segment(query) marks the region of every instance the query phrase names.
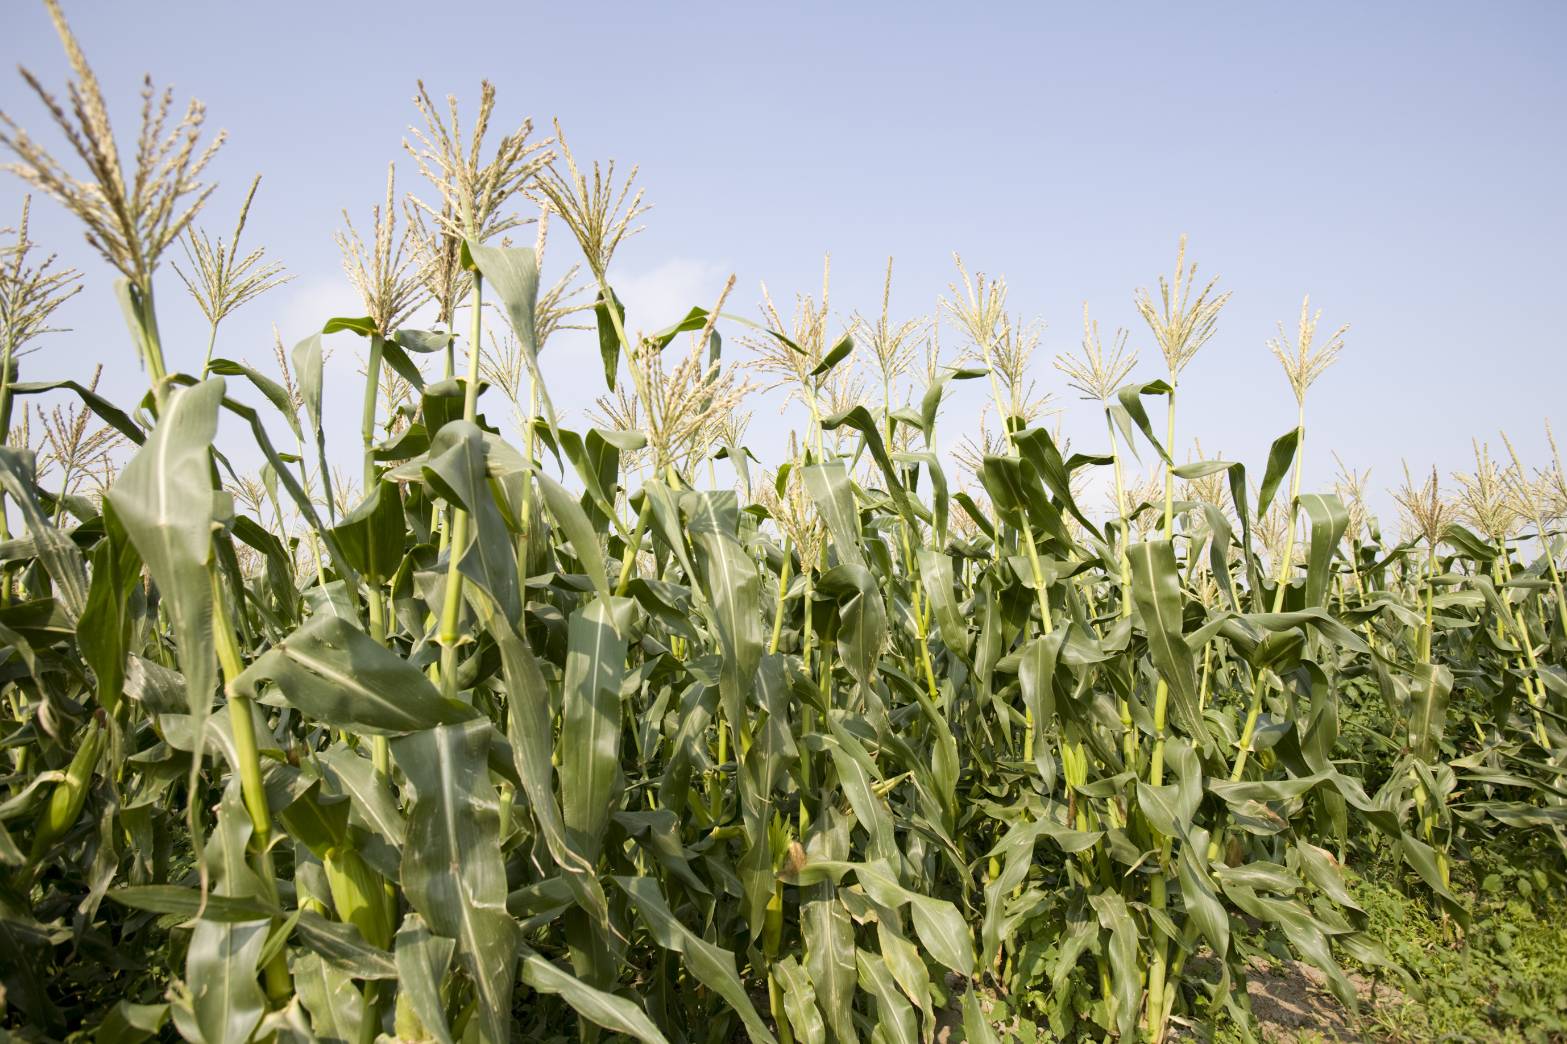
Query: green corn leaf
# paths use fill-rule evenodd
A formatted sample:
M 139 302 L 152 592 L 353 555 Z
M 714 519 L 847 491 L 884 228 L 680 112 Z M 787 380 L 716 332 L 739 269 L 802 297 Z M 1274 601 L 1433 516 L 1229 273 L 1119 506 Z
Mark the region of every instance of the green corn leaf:
M 345 558 L 370 584 L 378 586 L 387 582 L 396 570 L 403 556 L 404 534 L 403 503 L 398 487 L 393 483 L 382 481 L 376 483 L 368 496 L 332 529 Z
M 740 1017 L 752 1040 L 766 1044 L 776 1044 L 776 1040 L 756 1011 L 736 970 L 734 954 L 695 935 L 678 920 L 668 906 L 654 881 L 650 878 L 617 876 L 613 881 L 627 896 L 656 942 L 667 950 L 682 955 L 691 974 L 721 997 Z
M 1301 433 L 1299 428 L 1295 428 L 1276 439 L 1270 448 L 1267 464 L 1258 494 L 1256 515 L 1259 519 L 1267 513 L 1277 490 L 1288 474 L 1297 452 Z
M 397 735 L 470 720 L 476 716 L 472 706 L 441 696 L 427 678 L 416 668 L 339 616 L 318 615 L 262 656 L 235 681 L 236 688 L 266 702 L 286 703 L 313 719 L 333 726 L 380 735 Z M 278 698 L 261 691 L 262 682 L 271 682 L 279 694 Z
M 1134 1035 L 1137 1016 L 1143 994 L 1141 973 L 1138 966 L 1138 954 L 1141 935 L 1123 897 L 1114 891 L 1101 891 L 1088 898 L 1097 913 L 1101 927 L 1108 933 L 1106 949 L 1114 990 L 1110 997 L 1114 1007 L 1116 1025 L 1122 1038 L 1129 1039 Z
M 618 317 L 623 327 L 625 314 L 624 304 L 608 287 L 608 300 L 603 289 L 598 293 L 594 305 L 597 335 L 606 383 L 610 391 L 614 391 L 619 369 L 620 337 L 616 330 L 614 320 Z M 614 308 L 614 317 L 609 311 Z
M 220 376 L 244 376 L 272 404 L 287 423 L 295 436 L 303 440 L 304 434 L 292 400 L 287 390 L 275 381 L 245 364 L 222 358 L 213 358 L 208 367 L 208 372 Z
M 13 396 L 35 395 L 60 390 L 70 391 L 80 398 L 86 407 L 117 432 L 134 444 L 139 445 L 146 440 L 146 432 L 132 420 L 130 416 L 93 390 L 73 380 L 56 380 L 37 382 L 18 382 L 11 385 L 10 391 Z
M 774 964 L 772 972 L 783 994 L 785 1013 L 795 1037 L 804 1044 L 826 1044 L 826 1026 L 815 1003 L 816 991 L 810 978 L 795 958 L 790 956 Z
M 297 954 L 290 963 L 290 973 L 300 1001 L 310 1014 L 314 1031 L 321 1039 L 358 1040 L 365 1015 L 363 999 L 349 975 L 314 953 Z
M 863 554 L 859 515 L 855 503 L 854 492 L 843 461 L 835 460 L 805 466 L 800 471 L 801 479 L 832 535 L 835 547 L 840 549 L 845 562 L 862 566 L 866 563 Z
M 1198 741 L 1199 745 L 1206 745 L 1208 732 L 1199 707 L 1195 661 L 1191 649 L 1182 637 L 1182 595 L 1172 544 L 1166 540 L 1131 544 L 1127 550 L 1132 572 L 1134 599 L 1148 638 L 1150 655 L 1161 677 L 1169 687 L 1172 717 L 1185 733 Z
M 831 430 L 846 426 L 858 431 L 887 482 L 888 492 L 905 524 L 912 530 L 917 530 L 917 521 L 906 491 L 890 458 L 878 426 L 868 409 L 863 406 L 856 406 L 850 410 L 824 418 L 821 423 L 824 429 Z
M 845 563 L 824 572 L 817 583 L 818 591 L 836 600 L 840 624 L 838 636 L 839 655 L 843 663 L 862 687 L 867 689 L 874 685 L 878 663 L 887 639 L 888 630 L 882 593 L 875 576 L 865 567 Z
M 552 517 L 570 542 L 573 555 L 582 564 L 600 597 L 607 599 L 610 595 L 609 581 L 599 535 L 575 497 L 561 485 L 541 472 L 534 475 Z
M 626 641 L 617 632 L 614 616 L 629 613 L 629 599 L 594 600 L 572 615 L 569 626 L 561 721 L 561 799 L 564 825 L 574 848 L 590 862 L 596 862 L 604 841 L 617 784 L 622 730 L 620 692 L 625 673 Z
M 821 360 L 809 373 L 810 377 L 819 378 L 830 372 L 834 368 L 853 351 L 854 342 L 851 336 L 845 335 L 825 354 Z
M 1136 440 L 1130 427 L 1133 423 L 1165 464 L 1173 465 L 1173 461 L 1166 448 L 1155 435 L 1152 425 L 1141 400 L 1143 396 L 1173 395 L 1173 389 L 1164 381 L 1156 380 L 1140 384 L 1128 384 L 1117 391 L 1117 402 L 1110 406 L 1111 413 L 1121 430 L 1128 446 L 1136 453 Z
M 186 964 L 186 979 L 192 986 L 191 1015 L 188 1036 L 217 1044 L 245 1044 L 260 1022 L 266 1007 L 265 998 L 257 982 L 257 963 L 270 926 L 266 920 L 234 923 L 216 922 L 202 919 L 192 929 Z M 184 1023 L 183 1012 L 178 1006 L 175 1010 L 175 1023 Z
M 954 380 L 967 380 L 985 376 L 987 371 L 976 368 L 954 368 L 937 375 L 922 395 L 919 417 L 921 430 L 927 446 L 932 446 L 937 416 L 947 384 Z
M 188 709 L 199 737 L 204 731 L 218 674 L 213 638 L 212 588 L 206 571 L 212 548 L 213 485 L 209 451 L 216 434 L 218 408 L 224 392 L 223 378 L 213 378 L 192 388 L 172 390 L 159 423 L 107 493 L 108 500 L 159 589 L 175 635 L 180 666 L 185 678 Z M 222 939 L 204 939 L 203 957 L 218 961 L 230 945 Z M 193 758 L 187 783 L 195 793 L 202 758 Z M 200 837 L 193 804 L 189 819 L 194 839 Z
M 441 1044 L 454 1044 L 440 989 L 454 952 L 454 941 L 431 933 L 419 913 L 408 913 L 396 935 L 394 947 L 399 990 L 418 1019 L 422 1030 Z
M 319 469 L 327 503 L 332 504 L 331 472 L 327 462 L 326 434 L 323 424 L 324 357 L 321 333 L 316 333 L 298 342 L 291 352 L 292 367 L 309 426 L 309 433 L 313 435 L 317 450 Z
M 742 687 L 750 685 L 763 654 L 760 577 L 756 565 L 736 538 L 736 515 L 733 493 L 689 494 L 681 498 L 681 511 L 689 520 L 688 534 L 695 553 L 698 581 L 714 619 L 722 657 L 720 688 L 726 715 L 739 748 L 739 732 L 746 718 L 743 708 Z
M 667 1040 L 647 1014 L 626 998 L 594 988 L 548 961 L 530 948 L 522 946 L 521 979 L 538 992 L 559 995 L 583 1018 L 596 1025 L 631 1037 L 646 1044 L 668 1044 Z
M 204 898 L 198 889 L 175 885 L 140 885 L 111 889 L 107 894 L 109 898 L 127 907 L 188 919 L 198 917 L 223 923 L 250 921 L 269 916 L 276 912 L 265 903 L 253 897 L 234 897 L 209 894 Z
M 226 1044 L 242 1044 L 249 1039 L 266 1010 L 265 998 L 257 982 L 258 963 L 270 928 L 270 920 L 222 921 L 201 918 L 193 924 L 186 959 L 186 980 L 191 989 L 190 1008 L 175 1006 L 174 1017 L 184 1036 Z M 250 820 L 239 796 L 237 775 L 225 790 L 206 853 L 214 896 L 236 898 L 255 894 L 261 885 L 244 860 L 251 831 Z M 149 446 L 157 442 L 156 430 Z
M 893 1044 L 917 1044 L 919 1039 L 914 1011 L 908 1000 L 900 993 L 885 961 L 863 949 L 856 953 L 858 985 L 876 998 L 876 1023 L 882 1037 Z
M 80 551 L 65 534 L 44 515 L 35 494 L 35 464 L 32 452 L 0 446 L 0 486 L 16 505 L 22 515 L 33 543 L 32 551 L 44 566 L 56 586 L 56 597 L 68 623 L 74 626 L 87 605 L 89 594 L 87 575 Z
M 561 807 L 555 793 L 552 757 L 554 749 L 551 724 L 550 695 L 538 661 L 526 642 L 503 622 L 491 619 L 486 627 L 500 649 L 505 680 L 513 697 L 508 701 L 508 735 L 518 776 L 528 799 L 528 805 L 552 858 L 562 870 L 579 904 L 606 933 L 610 924 L 607 901 L 594 872 L 593 863 L 568 842 Z
M 506 874 L 499 847 L 497 798 L 487 772 L 490 727 L 487 721 L 475 720 L 460 724 L 441 725 L 392 740 L 392 753 L 411 784 L 415 795 L 402 857 L 401 884 L 410 904 L 423 917 L 431 932 L 457 941 L 457 950 L 475 990 L 479 1039 L 502 1044 L 509 1039 L 510 994 L 518 945 L 514 923 L 506 910 Z
M 137 1004 L 124 1000 L 119 1000 L 95 1031 L 94 1044 L 136 1044 L 156 1037 L 169 1018 L 170 1007 L 169 1003 L 155 1004 Z
M 522 615 L 516 561 L 506 527 L 487 480 L 486 445 L 482 431 L 475 424 L 459 419 L 441 426 L 431 443 L 429 458 L 422 469 L 424 477 L 442 497 L 466 510 L 473 520 L 472 537 L 468 547 L 452 551 L 460 555 L 458 566 L 463 575 L 474 582 L 493 600 L 508 621 L 515 621 Z
M 552 434 L 558 430 L 556 416 L 545 381 L 539 369 L 536 318 L 539 291 L 537 257 L 533 249 L 483 246 L 471 241 L 464 241 L 463 250 L 472 260 L 475 267 L 500 298 L 526 363 L 533 376 L 545 420 Z
M 956 588 L 951 557 L 928 548 L 920 548 L 917 553 L 921 577 L 942 639 L 951 653 L 966 659 L 968 655 L 968 625 L 960 613 L 954 594 Z

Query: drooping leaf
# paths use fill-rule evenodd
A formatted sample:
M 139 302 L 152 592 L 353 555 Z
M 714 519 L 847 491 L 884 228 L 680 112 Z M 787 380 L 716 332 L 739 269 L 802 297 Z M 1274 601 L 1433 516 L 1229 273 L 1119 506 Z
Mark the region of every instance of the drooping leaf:
M 414 798 L 401 865 L 401 884 L 410 904 L 422 916 L 432 933 L 456 940 L 458 953 L 475 988 L 479 1038 L 500 1044 L 509 1040 L 510 985 L 513 980 L 518 941 L 514 923 L 506 909 L 506 876 L 500 850 L 498 799 L 487 770 L 491 731 L 488 721 L 475 720 L 459 724 L 442 724 L 392 740 L 392 753 L 413 787 Z
M 467 721 L 476 716 L 472 706 L 440 695 L 424 674 L 343 618 L 327 614 L 314 617 L 258 659 L 235 681 L 236 688 L 266 702 L 287 703 L 311 718 L 334 726 L 377 735 L 397 735 Z M 270 682 L 279 695 L 262 692 L 262 682 Z

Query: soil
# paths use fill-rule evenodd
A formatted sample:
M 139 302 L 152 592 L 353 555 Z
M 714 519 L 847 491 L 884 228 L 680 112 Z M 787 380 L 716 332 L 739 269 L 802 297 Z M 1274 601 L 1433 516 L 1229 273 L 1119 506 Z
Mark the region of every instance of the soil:
M 1360 1019 L 1348 1011 L 1330 991 L 1324 975 L 1312 965 L 1293 960 L 1272 963 L 1255 958 L 1247 967 L 1247 991 L 1253 1013 L 1260 1027 L 1262 1040 L 1271 1044 L 1294 1044 L 1298 1042 L 1354 1042 L 1368 1039 L 1360 1027 L 1365 1012 L 1372 1008 L 1388 1008 L 1404 1003 L 1406 997 L 1392 985 L 1347 971 L 1347 975 L 1356 992 L 1361 1009 Z

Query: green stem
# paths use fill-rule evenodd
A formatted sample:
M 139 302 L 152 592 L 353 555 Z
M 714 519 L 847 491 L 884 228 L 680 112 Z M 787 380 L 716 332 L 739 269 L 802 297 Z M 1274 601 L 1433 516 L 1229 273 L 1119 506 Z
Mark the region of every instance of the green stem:
M 166 396 L 165 381 L 167 377 L 150 278 L 138 291 L 138 317 L 141 327 L 143 354 L 152 388 L 155 404 L 160 413 Z
M 1146 994 L 1146 1024 L 1150 1040 L 1162 1040 L 1164 1032 L 1163 1008 L 1169 960 L 1169 941 L 1155 924 Z M 1153 787 L 1162 785 L 1165 740 L 1168 710 L 1168 685 L 1162 677 L 1156 683 L 1153 718 L 1154 740 L 1149 768 L 1149 782 Z M 1164 911 L 1168 903 L 1167 872 L 1172 844 L 1171 839 L 1162 837 L 1150 824 L 1150 830 L 1158 845 L 1160 868 L 1149 878 L 1149 904 L 1155 911 Z M 1165 468 L 1163 534 L 1166 541 L 1173 541 L 1173 517 L 1174 465 L 1168 461 Z M 1167 413 L 1166 451 L 1174 454 L 1176 404 L 1175 376 L 1172 372 Z
M 1165 467 L 1163 531 L 1165 541 L 1173 540 L 1173 491 L 1174 487 L 1173 462 L 1176 410 L 1176 375 L 1172 372 L 1169 379 L 1170 389 L 1168 394 L 1166 452 L 1171 456 Z
M 532 538 L 532 529 L 534 482 L 531 470 L 524 477 L 519 523 L 521 532 L 518 537 L 518 572 L 519 588 L 526 602 L 526 585 L 528 578 L 528 563 Z M 534 422 L 536 414 L 537 394 L 531 369 L 528 376 L 528 410 L 524 434 L 524 459 L 530 469 L 535 466 L 535 439 Z
M 634 570 L 636 558 L 651 512 L 651 496 L 644 491 L 644 501 L 638 515 L 636 524 L 630 538 L 625 546 L 615 592 L 617 596 L 624 596 L 628 588 Z
M 1126 547 L 1126 516 L 1127 510 L 1122 465 L 1118 450 L 1115 425 L 1108 408 L 1105 415 L 1110 442 L 1120 532 L 1117 549 L 1122 582 L 1120 614 L 1123 619 L 1132 616 L 1132 584 L 1129 558 Z
M 365 384 L 362 404 L 361 431 L 363 454 L 363 493 L 368 496 L 377 480 L 374 452 L 374 439 L 379 387 L 379 379 L 384 352 L 384 341 L 379 333 L 371 333 Z
M 459 569 L 459 561 L 467 543 L 469 520 L 467 511 L 453 505 L 451 512 L 451 535 L 448 544 L 448 572 L 438 632 L 438 642 L 440 646 L 440 675 L 443 693 L 449 697 L 455 697 L 457 690 L 457 657 L 462 600 L 463 577 Z M 482 332 L 482 275 L 476 271 L 472 273 L 470 338 L 468 370 L 465 388 L 463 419 L 471 423 L 476 420 L 480 365 L 480 347 Z
M 252 824 L 252 846 L 256 872 L 268 899 L 277 903 L 276 882 L 270 848 L 271 826 L 269 806 L 264 784 L 252 711 L 252 701 L 236 689 L 235 682 L 245 668 L 229 616 L 227 599 L 216 563 L 210 562 L 208 568 L 213 606 L 213 637 L 223 678 L 240 775 L 242 797 Z M 264 969 L 268 996 L 275 1003 L 284 1003 L 293 991 L 284 953 L 280 952 Z
M 229 615 L 226 596 L 216 562 L 211 562 L 208 569 L 213 603 L 213 637 L 224 681 L 241 780 L 243 799 L 251 818 L 253 833 L 263 848 L 270 836 L 271 827 L 267 796 L 264 788 L 258 748 L 251 711 L 251 699 L 234 689 L 234 682 L 245 669 Z
M 1512 608 L 1499 622 L 1499 628 L 1506 629 L 1510 623 L 1516 632 L 1515 637 L 1523 652 L 1530 676 L 1525 678 L 1525 692 L 1533 720 L 1536 741 L 1543 750 L 1551 753 L 1551 746 L 1542 713 L 1546 697 L 1543 683 L 1540 678 L 1538 661 L 1523 613 L 1519 608 Z M 1511 567 L 1507 563 L 1506 553 L 1504 545 L 1497 566 L 1500 580 L 1505 583 L 1511 581 Z
M 1279 613 L 1283 610 L 1296 539 L 1296 516 L 1304 451 L 1305 433 L 1303 400 L 1299 401 L 1297 427 L 1297 442 L 1292 469 L 1290 497 L 1287 507 L 1288 525 L 1284 552 L 1276 568 L 1276 587 L 1272 612 Z
M 218 323 L 210 323 L 209 332 L 209 338 L 200 375 L 203 380 L 209 375 L 211 361 L 214 353 Z
M 791 573 L 792 560 L 790 548 L 786 540 L 782 563 L 780 567 L 772 633 L 768 650 L 770 654 L 776 654 L 779 648 L 785 608 L 785 597 Z

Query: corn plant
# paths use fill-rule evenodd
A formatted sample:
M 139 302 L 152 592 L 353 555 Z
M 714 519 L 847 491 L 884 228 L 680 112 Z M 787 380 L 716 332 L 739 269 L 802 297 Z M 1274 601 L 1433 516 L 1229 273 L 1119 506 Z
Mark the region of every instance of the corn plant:
M 929 1041 L 953 1025 L 971 1042 L 1002 1040 L 992 1002 L 1006 997 L 1060 1037 L 1164 1040 L 1179 1026 L 1252 1025 L 1244 984 L 1249 958 L 1279 944 L 1318 968 L 1346 1006 L 1356 1002 L 1345 965 L 1397 975 L 1346 884 L 1345 861 L 1391 855 L 1462 931 L 1466 907 L 1453 873 L 1472 847 L 1520 830 L 1566 857 L 1567 636 L 1555 525 L 1567 507 L 1559 462 L 1532 478 L 1480 455 L 1456 517 L 1436 478 L 1400 491 L 1409 539 L 1384 542 L 1354 480 L 1339 492 L 1302 491 L 1306 393 L 1343 347 L 1343 330 L 1318 344 L 1314 312 L 1272 344 L 1299 405 L 1297 423 L 1254 460 L 1176 459 L 1178 382 L 1214 332 L 1228 295 L 1198 280 L 1183 239 L 1172 276 L 1133 298 L 1166 371 L 1143 381 L 1123 334 L 1106 346 L 1086 313 L 1083 352 L 1056 365 L 1103 414 L 1085 452 L 1065 445 L 1031 376 L 1038 326 L 1008 313 L 1006 283 L 964 269 L 943 307 L 965 344 L 944 358 L 934 320 L 892 318 L 890 262 L 879 316 L 834 331 L 826 284 L 787 321 L 767 298 L 759 322 L 725 311 L 734 279 L 680 317 L 631 317 L 614 291 L 614 254 L 646 209 L 634 181 L 520 125 L 484 155 L 496 94 L 486 83 L 470 133 L 420 86 L 412 152 L 434 198 L 398 199 L 391 172 L 365 241 L 350 227 L 338 237 L 362 313 L 333 317 L 278 356 L 276 377 L 213 352 L 219 320 L 281 278 L 261 256 L 191 233 L 189 283 L 210 323 L 209 345 L 165 345 L 158 332 L 152 273 L 205 201 L 199 104 L 171 136 L 156 94 L 129 169 L 116 150 L 99 87 L 55 3 L 48 2 L 76 76 L 63 107 L 28 74 L 88 171 L 79 179 L 3 118 L 18 172 L 85 221 L 91 242 L 115 263 L 148 394 L 121 410 L 88 385 L 20 381 L 12 371 L 75 280 L 15 261 L 0 269 L 6 360 L 0 415 L 16 395 L 75 394 L 56 446 L 125 440 L 99 496 L 17 438 L 0 449 L 7 527 L 0 543 L 0 691 L 5 696 L 0 901 L 6 1026 L 31 1040 L 88 1027 L 107 1040 L 348 1040 Z M 573 430 L 555 410 L 538 364 L 554 332 L 590 311 L 606 390 L 596 425 Z M 787 450 L 753 472 L 741 411 L 750 391 L 725 337 L 738 326 L 765 379 L 782 382 L 801 419 Z M 360 334 L 367 356 L 358 444 L 334 452 L 323 429 L 325 333 Z M 954 381 L 983 380 L 994 425 L 953 455 L 941 407 Z M 589 284 L 541 276 L 551 216 L 577 241 Z M 243 440 L 265 458 L 256 476 L 235 475 L 222 448 Z M 540 206 L 534 246 L 507 239 Z M 361 462 L 357 485 L 331 469 L 345 451 Z M 1085 500 L 1097 484 L 1113 489 L 1108 515 Z M 1133 460 L 1158 462 L 1146 485 L 1127 475 Z M 429 302 L 436 328 L 409 326 Z

